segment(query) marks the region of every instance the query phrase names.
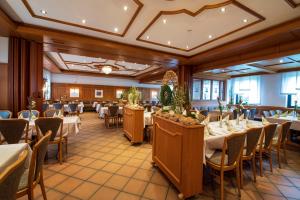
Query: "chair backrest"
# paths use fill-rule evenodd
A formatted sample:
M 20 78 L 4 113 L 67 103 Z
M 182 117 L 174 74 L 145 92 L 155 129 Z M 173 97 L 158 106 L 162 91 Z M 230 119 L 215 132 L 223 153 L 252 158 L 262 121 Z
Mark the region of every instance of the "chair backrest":
M 34 145 L 32 154 L 30 166 L 29 168 L 28 185 L 32 185 L 34 181 L 38 180 L 38 179 L 40 176 L 42 170 L 45 157 L 46 154 L 48 149 L 48 144 L 50 140 L 51 135 L 52 135 L 51 131 L 49 131 L 41 138 L 40 138 L 38 142 Z
M 282 130 L 280 138 L 280 141 L 278 141 L 282 144 L 284 144 L 287 138 L 288 133 L 291 125 L 293 123 L 289 121 L 286 122 L 285 121 L 282 125 Z
M 228 159 L 228 164 L 229 166 L 239 162 L 239 159 L 244 146 L 246 133 L 235 133 L 225 138 L 224 142 L 225 148 L 223 146 L 223 155 L 225 155 L 227 149 Z
M 276 113 L 276 111 L 272 110 L 269 111 L 271 116 L 274 116 Z
M 48 103 L 44 103 L 43 105 L 42 103 L 42 112 L 44 112 L 49 109 L 49 104 Z
M 30 114 L 30 111 L 28 110 L 23 110 L 19 112 L 18 113 L 18 117 L 21 113 L 23 117 L 24 118 L 29 118 Z M 31 112 L 37 119 L 39 116 L 39 111 L 37 110 L 31 110 Z
M 53 105 L 54 109 L 59 110 L 61 110 L 63 108 L 63 104 L 59 103 L 54 103 Z
M 62 139 L 63 123 L 63 119 L 54 117 L 56 118 L 40 118 L 36 120 L 35 121 L 36 128 L 37 132 L 38 139 L 40 139 L 40 136 L 45 135 L 50 129 L 51 133 L 50 141 L 53 141 L 54 139 L 57 135 L 59 130 L 60 130 L 59 136 L 61 140 Z
M 58 112 L 62 110 L 49 109 L 51 110 L 46 110 L 44 113 L 44 117 L 53 117 L 55 113 L 57 115 L 60 113 Z
M 270 117 L 270 112 L 268 111 L 263 111 L 263 116 L 266 117 Z
M 242 114 L 244 114 L 244 117 L 247 118 L 249 117 L 249 110 L 247 109 L 242 109 Z
M 16 199 L 16 195 L 20 181 L 21 178 L 25 170 L 25 162 L 28 155 L 28 151 L 24 150 L 20 155 L 17 161 L 16 160 L 13 164 L 6 168 L 4 172 L 0 174 L 0 199 L 3 200 L 14 200 Z
M 29 123 L 27 120 L 23 119 L 7 119 L 5 120 L 0 120 L 0 131 L 5 140 L 8 144 L 18 144 L 21 139 L 24 133 L 24 129 L 25 131 L 25 142 L 27 142 L 28 136 L 28 131 Z
M 205 116 L 209 115 L 208 114 L 208 110 L 201 110 L 200 113 L 201 114 Z
M 252 128 L 248 130 L 247 129 L 246 136 L 247 145 L 246 148 L 246 156 L 252 155 L 250 154 L 255 151 L 256 148 L 259 141 L 259 139 L 261 135 L 263 128 Z
M 256 113 L 256 109 L 255 108 L 251 108 L 249 114 L 249 119 L 254 119 Z
M 236 119 L 237 117 L 237 115 L 238 113 L 236 109 L 234 110 L 233 111 L 233 118 Z
M 282 110 L 276 110 L 276 113 L 280 115 L 281 113 L 282 115 Z
M 270 148 L 272 144 L 272 140 L 275 134 L 276 128 L 277 128 L 277 124 L 275 124 L 271 123 L 264 127 L 264 137 L 261 138 L 265 140 L 261 142 L 263 143 L 262 148 L 267 149 L 269 149 Z
M 116 106 L 112 105 L 114 106 L 109 106 L 108 109 L 108 115 L 112 117 L 119 115 L 118 114 L 119 107 L 117 106 Z
M 8 110 L 0 110 L 0 118 L 4 119 L 8 119 L 12 117 L 12 112 Z
M 71 112 L 76 112 L 78 109 L 78 104 L 73 103 L 68 105 Z

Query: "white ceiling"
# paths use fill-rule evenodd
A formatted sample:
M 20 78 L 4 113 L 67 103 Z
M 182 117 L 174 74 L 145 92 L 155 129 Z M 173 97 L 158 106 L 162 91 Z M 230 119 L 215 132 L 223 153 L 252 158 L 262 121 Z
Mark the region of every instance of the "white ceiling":
M 103 66 L 112 66 L 113 70 L 111 74 L 119 75 L 136 76 L 153 70 L 159 68 L 159 65 L 149 65 L 145 64 L 131 63 L 123 61 L 109 60 L 100 58 L 81 56 L 69 54 L 53 52 L 47 52 L 47 54 L 62 70 L 71 71 L 91 72 L 96 73 L 103 73 L 100 68 Z
M 163 15 L 157 18 L 147 31 L 142 36 L 141 34 L 155 17 L 162 11 L 176 11 L 185 9 L 193 13 L 207 5 L 212 5 L 226 2 L 226 0 L 176 0 L 172 1 L 160 0 L 83 0 L 26 0 L 32 9 L 34 14 L 38 16 L 50 18 L 53 20 L 64 21 L 70 25 L 38 18 L 32 16 L 25 6 L 22 0 L 0 0 L 0 6 L 15 18 L 15 19 L 26 23 L 62 30 L 74 32 L 82 34 L 116 41 L 184 55 L 192 55 L 239 38 L 300 16 L 300 6 L 293 8 L 287 4 L 285 0 L 238 0 L 238 2 L 267 19 L 219 39 L 218 37 L 241 28 L 247 24 L 258 20 L 258 17 L 233 4 L 230 4 L 212 9 L 205 9 L 194 17 L 186 14 L 180 13 L 173 15 Z M 143 5 L 127 32 L 126 28 L 130 23 L 139 7 L 139 1 Z M 162 44 L 166 46 L 159 45 L 137 40 L 139 35 L 141 35 L 141 39 L 156 43 Z M 44 10 L 48 13 L 43 15 L 40 10 Z M 224 6 L 226 10 L 224 13 L 220 11 Z M 83 19 L 87 20 L 85 24 L 81 23 Z M 247 23 L 243 23 L 243 19 L 248 19 Z M 203 45 L 193 50 L 191 49 L 202 44 Z M 124 10 L 124 6 L 127 6 L 127 11 Z M 119 28 L 116 33 L 114 28 Z M 168 20 L 164 24 L 163 19 Z M 300 0 L 293 0 L 297 3 Z M 207 37 L 212 34 L 212 38 Z M 125 36 L 121 35 L 126 32 Z M 175 49 L 170 47 L 180 48 Z

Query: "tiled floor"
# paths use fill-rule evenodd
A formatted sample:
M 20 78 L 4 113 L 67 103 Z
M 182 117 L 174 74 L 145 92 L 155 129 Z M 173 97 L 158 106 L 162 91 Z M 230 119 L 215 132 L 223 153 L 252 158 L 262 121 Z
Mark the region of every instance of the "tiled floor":
M 178 192 L 174 188 L 170 182 L 162 175 L 158 169 L 152 167 L 151 162 L 151 145 L 147 144 L 132 146 L 128 140 L 123 136 L 122 129 L 105 129 L 102 121 L 93 113 L 82 114 L 82 122 L 80 133 L 76 136 L 71 136 L 69 144 L 69 152 L 67 161 L 60 165 L 52 154 L 49 155 L 49 161 L 45 165 L 44 174 L 48 200 L 57 200 L 61 199 L 70 200 L 77 199 L 106 200 L 114 199 L 118 200 L 153 199 L 159 200 L 163 199 L 170 200 L 176 200 Z M 288 152 L 288 164 L 284 164 L 282 169 L 278 169 L 276 161 L 274 163 L 274 170 L 272 175 L 266 162 L 265 164 L 265 177 L 258 176 L 256 184 L 251 181 L 251 171 L 248 170 L 246 165 L 244 187 L 242 194 L 241 199 L 269 199 L 273 200 L 282 199 L 300 199 L 300 153 Z M 212 181 L 211 177 L 205 173 L 204 182 L 204 193 L 190 199 L 219 199 L 219 186 L 217 181 Z M 238 199 L 234 176 L 229 173 L 226 177 L 225 192 L 226 190 L 226 199 Z M 35 199 L 42 199 L 39 185 L 35 190 Z

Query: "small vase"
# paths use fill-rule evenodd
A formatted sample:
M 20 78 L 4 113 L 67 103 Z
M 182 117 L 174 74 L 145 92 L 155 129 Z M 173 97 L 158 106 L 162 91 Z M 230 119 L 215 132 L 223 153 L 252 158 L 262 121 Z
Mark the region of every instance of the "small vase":
M 222 120 L 222 115 L 220 116 L 219 127 L 222 128 L 223 121 Z
M 239 125 L 240 118 L 239 120 L 239 114 L 237 114 L 236 123 L 236 125 Z

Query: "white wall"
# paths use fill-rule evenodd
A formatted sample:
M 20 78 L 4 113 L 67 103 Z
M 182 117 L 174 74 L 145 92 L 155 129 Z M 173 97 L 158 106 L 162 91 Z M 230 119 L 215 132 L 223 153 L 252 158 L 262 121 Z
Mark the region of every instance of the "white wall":
M 0 63 L 8 63 L 8 41 L 9 41 L 8 37 L 0 37 Z
M 160 88 L 160 85 L 148 84 L 141 84 L 136 80 L 117 78 L 95 77 L 90 76 L 74 75 L 56 74 L 52 74 L 51 81 L 51 82 L 56 83 L 63 83 L 78 84 L 82 84 L 101 85 L 122 86 L 123 86 L 132 87 L 130 86 L 149 88 Z
M 286 95 L 284 95 L 280 94 L 281 88 L 281 74 L 273 74 L 269 75 L 262 75 L 261 78 L 261 91 L 260 89 L 261 95 L 261 105 L 280 106 L 286 106 Z

